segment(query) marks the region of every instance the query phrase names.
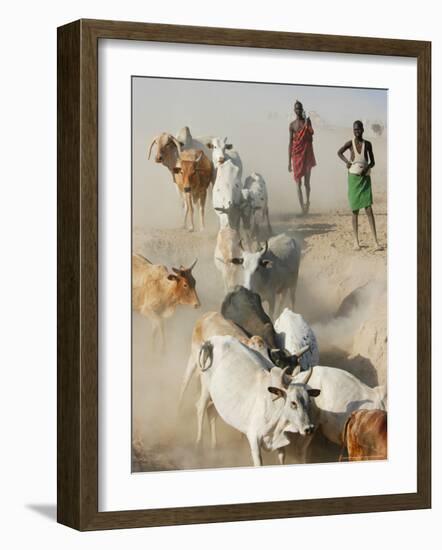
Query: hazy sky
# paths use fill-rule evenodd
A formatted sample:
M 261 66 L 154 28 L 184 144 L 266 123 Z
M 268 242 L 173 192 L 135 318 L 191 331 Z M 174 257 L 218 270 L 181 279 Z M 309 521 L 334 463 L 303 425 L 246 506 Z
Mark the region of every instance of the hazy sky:
M 314 145 L 318 165 L 312 173 L 312 204 L 314 203 L 315 189 L 322 189 L 321 196 L 339 205 L 345 198 L 345 175 L 342 162 L 336 156 L 336 149 L 352 136 L 352 124 L 355 119 L 379 120 L 387 125 L 387 102 L 388 92 L 383 90 L 252 83 L 133 77 L 133 137 L 134 225 L 165 224 L 151 200 L 160 188 L 164 199 L 179 204 L 167 168 L 147 160 L 147 148 L 154 136 L 164 131 L 175 134 L 184 126 L 189 126 L 193 136 L 227 136 L 243 159 L 244 176 L 255 170 L 264 176 L 270 191 L 273 187 L 274 207 L 286 202 L 285 197 L 292 196 L 294 190 L 292 176 L 287 172 L 288 156 L 288 126 L 293 117 L 293 105 L 296 98 L 303 102 L 306 112 L 316 111 L 325 124 L 331 125 L 335 129 L 315 128 Z M 386 157 L 386 136 L 378 145 L 374 144 L 378 158 Z

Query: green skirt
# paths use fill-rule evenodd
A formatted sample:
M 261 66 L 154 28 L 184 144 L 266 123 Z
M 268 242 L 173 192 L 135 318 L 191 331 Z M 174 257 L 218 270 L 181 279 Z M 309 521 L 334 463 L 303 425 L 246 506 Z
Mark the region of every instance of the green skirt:
M 357 210 L 371 206 L 373 202 L 371 183 L 371 177 L 368 175 L 363 176 L 355 174 L 348 173 L 348 198 L 350 207 L 352 211 Z

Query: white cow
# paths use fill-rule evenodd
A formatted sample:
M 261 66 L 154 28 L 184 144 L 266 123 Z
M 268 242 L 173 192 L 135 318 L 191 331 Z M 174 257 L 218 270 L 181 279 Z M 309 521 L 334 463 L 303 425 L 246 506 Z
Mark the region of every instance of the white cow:
M 298 360 L 302 370 L 319 364 L 319 350 L 316 337 L 313 331 L 301 315 L 295 313 L 286 307 L 274 324 L 275 330 L 277 334 L 277 342 L 279 347 L 287 349 L 292 354 L 299 354 L 300 350 L 308 346 L 308 351 L 303 354 Z
M 219 218 L 220 223 L 220 227 L 230 227 L 239 231 L 241 198 L 241 180 L 239 176 L 239 169 L 230 159 L 218 166 L 218 168 L 212 195 L 212 200 L 213 206 Z
M 238 175 L 241 180 L 242 176 L 242 161 L 237 151 L 233 149 L 233 145 L 231 143 L 227 143 L 227 136 L 223 139 L 218 137 L 212 137 L 206 139 L 204 143 L 206 147 L 212 151 L 212 159 L 216 177 L 216 172 L 219 166 L 228 160 L 231 160 L 234 165 L 238 167 Z
M 254 172 L 245 179 L 242 191 L 243 202 L 241 209 L 241 218 L 244 230 L 248 235 L 250 241 L 259 239 L 260 229 L 260 225 L 267 221 L 267 231 L 268 235 L 272 235 L 272 230 L 269 218 L 268 201 L 268 195 L 267 188 L 264 178 L 259 174 Z
M 214 260 L 215 266 L 220 272 L 222 276 L 225 290 L 226 292 L 232 289 L 236 285 L 237 267 L 229 261 L 240 254 L 240 249 L 239 245 L 240 237 L 238 231 L 229 227 L 223 227 L 219 229 L 217 237 L 216 245 L 214 253 Z
M 277 451 L 280 463 L 284 462 L 284 447 L 290 443 L 286 432 L 300 434 L 306 442 L 315 429 L 310 418 L 310 397 L 316 397 L 320 393 L 317 389 L 308 388 L 303 384 L 301 375 L 297 375 L 297 381 L 294 385 L 281 369 L 272 365 L 269 361 L 231 336 L 214 336 L 204 343 L 199 353 L 199 366 L 202 372 L 202 392 L 197 406 L 199 430 L 200 433 L 205 412 L 212 401 L 218 413 L 226 423 L 247 436 L 254 466 L 262 466 L 261 448 Z
M 301 256 L 300 247 L 294 239 L 285 234 L 280 234 L 270 239 L 255 252 L 242 248 L 242 255 L 232 258 L 231 262 L 237 266 L 240 273 L 239 279 L 244 287 L 259 294 L 263 302 L 267 301 L 269 305 L 269 316 L 273 316 L 277 296 L 281 297 L 279 309 L 288 295 L 291 300 L 291 306 L 294 310 L 295 297 Z
M 338 368 L 323 366 L 315 366 L 294 376 L 292 381 L 306 384 L 310 387 L 321 390 L 319 397 L 315 401 L 315 410 L 312 414 L 315 424 L 329 440 L 341 446 L 343 430 L 346 420 L 352 412 L 361 409 L 374 409 L 387 410 L 387 395 L 385 386 L 369 387 L 350 373 Z

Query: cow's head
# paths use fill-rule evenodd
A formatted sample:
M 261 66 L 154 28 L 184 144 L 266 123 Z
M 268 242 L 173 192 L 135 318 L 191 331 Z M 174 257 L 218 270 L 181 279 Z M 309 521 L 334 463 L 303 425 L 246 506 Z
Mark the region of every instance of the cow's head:
M 254 279 L 265 271 L 273 268 L 273 261 L 264 258 L 264 257 L 268 250 L 268 244 L 267 240 L 261 247 L 260 245 L 255 253 L 244 249 L 241 240 L 239 244 L 242 250 L 242 256 L 240 257 L 231 258 L 231 262 L 243 271 L 243 286 L 250 290 L 254 290 Z
M 298 433 L 302 435 L 307 435 L 312 434 L 315 428 L 311 418 L 311 398 L 317 397 L 320 393 L 320 389 L 311 389 L 306 385 L 311 375 L 311 369 L 297 376 L 295 382 L 293 377 L 289 376 L 286 369 L 283 370 L 275 366 L 270 373 L 271 375 L 272 385 L 268 387 L 268 391 L 274 396 L 273 401 L 281 399 L 283 404 L 280 419 L 280 423 L 284 432 Z
M 226 151 L 232 149 L 233 145 L 227 142 L 227 136 L 223 139 L 219 138 L 213 138 L 206 142 L 207 147 L 212 150 L 212 159 L 215 167 L 221 164 L 223 164 L 226 159 Z
M 278 367 L 282 369 L 287 369 L 286 374 L 291 375 L 296 367 L 300 364 L 299 361 L 300 357 L 310 349 L 310 345 L 307 345 L 295 354 L 291 354 L 287 349 L 283 348 L 277 348 L 269 350 L 269 356 L 272 362 Z
M 165 132 L 163 132 L 155 137 L 150 144 L 148 151 L 148 159 L 150 159 L 152 149 L 155 144 L 157 147 L 157 152 L 155 158 L 155 162 L 164 164 L 169 159 L 173 158 L 177 159 L 180 153 L 183 143 L 179 142 L 173 135 Z
M 202 150 L 188 150 L 182 152 L 179 156 L 179 164 L 172 170 L 176 174 L 181 174 L 183 183 L 185 189 L 190 187 L 192 180 L 195 176 L 200 170 L 200 163 L 203 158 L 204 154 Z
M 190 305 L 196 308 L 200 307 L 200 302 L 196 290 L 196 281 L 192 274 L 192 270 L 198 260 L 195 260 L 191 266 L 187 268 L 181 265 L 180 268 L 172 268 L 174 273 L 167 276 L 168 280 L 172 282 L 176 285 L 174 292 L 178 303 L 184 305 Z

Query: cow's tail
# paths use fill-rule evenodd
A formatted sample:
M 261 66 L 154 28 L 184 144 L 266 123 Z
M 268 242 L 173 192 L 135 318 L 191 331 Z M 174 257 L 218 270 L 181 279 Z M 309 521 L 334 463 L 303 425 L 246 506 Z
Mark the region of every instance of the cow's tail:
M 202 345 L 199 352 L 198 359 L 198 365 L 201 371 L 203 372 L 207 370 L 212 366 L 213 362 L 213 344 L 209 341 L 205 341 Z
M 352 418 L 352 414 L 350 414 L 347 419 L 344 426 L 342 433 L 342 445 L 340 454 L 339 458 L 339 462 L 341 462 L 345 460 L 349 460 L 348 450 L 347 445 L 347 432 L 349 423 Z

